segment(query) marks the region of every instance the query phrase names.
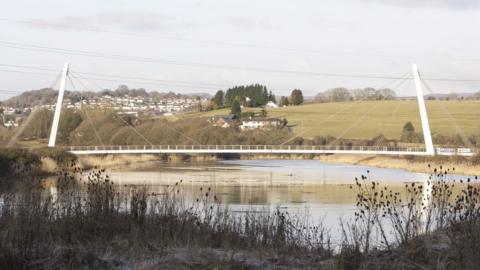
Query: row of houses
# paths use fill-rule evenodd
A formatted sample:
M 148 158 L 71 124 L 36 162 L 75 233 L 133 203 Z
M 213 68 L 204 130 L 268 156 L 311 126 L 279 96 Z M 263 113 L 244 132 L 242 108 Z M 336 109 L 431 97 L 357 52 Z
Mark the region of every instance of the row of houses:
M 129 114 L 137 114 L 141 112 L 147 114 L 158 115 L 170 113 L 174 113 L 192 110 L 200 104 L 205 104 L 208 100 L 205 98 L 199 99 L 187 97 L 175 98 L 154 99 L 149 97 L 132 97 L 127 95 L 122 97 L 114 97 L 107 95 L 105 95 L 100 97 L 86 98 L 73 103 L 69 100 L 65 100 L 64 105 L 67 108 L 71 108 L 80 109 L 86 107 L 99 107 L 112 109 L 118 111 L 122 111 Z
M 115 97 L 108 95 L 104 95 L 99 97 L 86 97 L 76 101 L 69 99 L 64 100 L 63 105 L 65 108 L 80 109 L 87 107 L 94 107 L 110 109 L 126 114 L 137 115 L 140 113 L 150 115 L 168 115 L 192 110 L 201 104 L 208 102 L 207 98 L 198 99 L 191 97 L 174 97 L 155 99 L 148 97 L 134 97 L 126 95 L 121 97 Z M 22 119 L 29 115 L 33 108 L 24 108 L 0 107 L 0 122 L 6 127 L 14 127 L 18 126 Z M 55 110 L 55 104 L 48 104 L 39 106 L 50 110 Z
M 1 107 L 0 105 L 0 121 L 3 126 L 8 128 L 17 127 L 18 127 L 25 117 L 29 115 L 32 109 L 28 108 L 24 108 L 20 109 L 21 108 L 7 107 Z
M 162 105 L 177 106 L 175 105 L 192 106 L 198 104 L 199 100 L 193 97 L 175 97 L 155 99 L 156 98 L 139 96 L 137 97 L 133 97 L 126 95 L 122 97 L 113 97 L 109 95 L 105 95 L 100 97 L 89 100 L 88 101 L 93 104 L 93 103 L 110 104 L 110 105 L 114 104 L 117 106 L 136 106 L 146 105 L 150 106 L 157 105 Z M 200 102 L 205 102 L 208 100 L 205 98 L 200 99 Z

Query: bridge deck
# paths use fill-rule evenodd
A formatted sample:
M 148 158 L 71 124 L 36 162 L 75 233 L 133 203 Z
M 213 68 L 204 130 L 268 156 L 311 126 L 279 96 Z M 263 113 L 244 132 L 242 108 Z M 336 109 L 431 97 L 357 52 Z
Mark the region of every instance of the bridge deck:
M 116 154 L 352 154 L 375 155 L 414 155 L 423 156 L 427 155 L 425 148 L 407 147 L 387 147 L 365 146 L 324 146 L 292 145 L 151 145 L 135 146 L 119 145 L 117 146 L 73 146 L 65 147 L 65 150 L 77 155 Z M 461 148 L 436 148 L 436 154 L 441 155 L 452 155 L 471 156 L 477 153 L 477 149 Z

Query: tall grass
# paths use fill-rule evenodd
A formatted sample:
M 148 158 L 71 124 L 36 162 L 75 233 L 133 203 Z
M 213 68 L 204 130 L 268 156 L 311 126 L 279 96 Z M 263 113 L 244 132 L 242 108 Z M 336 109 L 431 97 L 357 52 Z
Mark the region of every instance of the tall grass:
M 480 261 L 480 186 L 476 183 L 477 177 L 460 180 L 451 175 L 455 169 L 445 169 L 441 167 L 432 168 L 433 172 L 426 183 L 404 183 L 403 191 L 399 192 L 370 179 L 369 172 L 356 179 L 351 188 L 355 190 L 356 198 L 355 224 L 342 224 L 343 232 L 343 241 L 342 252 L 339 257 L 341 262 L 354 267 L 369 265 L 366 269 L 372 268 L 385 269 L 416 269 L 424 267 L 428 268 L 434 266 L 436 270 L 441 266 L 445 269 L 476 269 Z M 394 254 L 387 260 L 383 258 L 378 260 L 379 248 L 383 254 Z M 433 238 L 443 237 L 440 241 Z
M 123 187 L 121 191 L 111 180 L 104 170 L 94 170 L 87 173 L 78 168 L 60 171 L 55 187 L 45 187 L 39 179 L 29 179 L 21 182 L 15 190 L 1 194 L 0 231 L 0 264 L 15 268 L 48 268 L 53 265 L 62 265 L 68 268 L 82 253 L 127 255 L 132 256 L 153 253 L 161 254 L 162 250 L 175 247 L 232 249 L 243 250 L 260 250 L 264 253 L 272 252 L 324 258 L 332 254 L 326 229 L 322 226 L 313 226 L 308 218 L 288 214 L 279 210 L 272 212 L 247 212 L 241 215 L 232 213 L 226 206 L 222 206 L 210 188 L 201 188 L 198 192 L 198 199 L 191 205 L 186 204 L 180 191 L 181 181 L 167 188 L 161 193 L 148 193 L 145 188 Z
M 332 243 L 329 231 L 322 223 L 314 223 L 308 215 L 294 215 L 284 211 L 251 211 L 236 213 L 220 202 L 210 187 L 199 187 L 194 203 L 187 203 L 181 191 L 183 180 L 166 187 L 162 193 L 152 193 L 141 187 L 115 185 L 102 168 L 86 172 L 79 168 L 74 167 L 59 171 L 56 184 L 50 186 L 36 176 L 17 174 L 18 183 L 14 189 L 0 192 L 0 265 L 7 269 L 23 268 L 27 269 L 78 268 L 88 264 L 92 269 L 125 264 L 128 260 L 143 259 L 149 256 L 163 256 L 167 250 L 178 248 L 197 249 L 206 248 L 255 252 L 261 256 L 271 256 L 284 259 L 295 258 L 301 262 L 308 262 L 310 267 L 320 267 L 322 261 L 331 261 L 330 267 L 340 269 L 476 269 L 480 262 L 480 188 L 475 178 L 460 180 L 451 175 L 455 169 L 432 168 L 433 173 L 427 183 L 406 183 L 400 192 L 372 180 L 369 171 L 357 179 L 351 187 L 356 199 L 356 208 L 354 220 L 341 221 L 342 240 L 338 243 Z

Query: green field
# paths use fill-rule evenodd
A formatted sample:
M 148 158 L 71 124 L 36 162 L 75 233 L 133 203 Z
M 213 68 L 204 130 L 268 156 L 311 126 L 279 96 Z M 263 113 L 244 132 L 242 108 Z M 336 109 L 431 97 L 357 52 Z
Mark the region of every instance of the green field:
M 418 131 L 422 131 L 417 101 L 366 101 L 364 102 L 346 102 L 311 104 L 273 109 L 268 110 L 268 117 L 287 118 L 289 124 L 297 135 L 309 138 L 316 136 L 330 136 L 354 139 L 369 139 L 380 134 L 392 139 L 400 138 L 403 125 L 410 120 Z M 432 134 L 451 135 L 463 132 L 468 136 L 480 133 L 480 101 L 427 101 L 426 103 Z M 179 115 L 179 119 L 220 114 L 227 114 L 228 110 L 224 109 L 205 113 L 194 113 Z M 260 109 L 247 109 L 255 111 Z

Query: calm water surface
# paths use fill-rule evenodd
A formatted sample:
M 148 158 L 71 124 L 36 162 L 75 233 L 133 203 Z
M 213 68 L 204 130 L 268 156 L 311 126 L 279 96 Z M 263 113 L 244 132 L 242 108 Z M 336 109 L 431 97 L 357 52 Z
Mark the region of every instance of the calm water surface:
M 194 201 L 202 195 L 200 189 L 212 188 L 211 194 L 217 196 L 223 204 L 227 205 L 235 211 L 258 210 L 271 210 L 279 207 L 290 213 L 310 213 L 313 219 L 323 219 L 324 224 L 333 231 L 337 230 L 340 217 L 348 220 L 353 214 L 355 199 L 355 194 L 350 188 L 355 178 L 370 171 L 371 179 L 400 189 L 405 182 L 425 182 L 428 178 L 429 174 L 414 173 L 396 169 L 385 169 L 362 166 L 325 164 L 315 160 L 235 160 L 198 164 L 192 163 L 175 165 L 158 163 L 152 163 L 137 165 L 119 170 L 112 170 L 108 172 L 114 182 L 121 185 L 142 185 L 152 192 L 163 192 L 167 186 L 173 185 L 181 180 L 180 188 L 187 201 Z

